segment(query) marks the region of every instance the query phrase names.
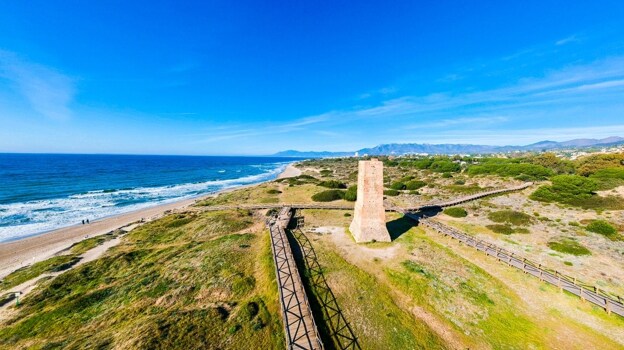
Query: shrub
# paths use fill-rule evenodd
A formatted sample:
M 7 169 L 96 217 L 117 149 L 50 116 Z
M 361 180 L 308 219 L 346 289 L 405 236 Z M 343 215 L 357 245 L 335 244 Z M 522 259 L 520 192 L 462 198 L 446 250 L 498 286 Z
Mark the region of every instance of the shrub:
M 386 190 L 382 193 L 387 196 L 397 196 L 401 193 L 397 190 L 391 189 L 390 190 Z
M 407 190 L 411 190 L 411 191 L 420 189 L 421 188 L 427 185 L 426 184 L 424 181 L 416 180 L 412 180 L 405 183 L 406 187 Z
M 470 166 L 467 171 L 470 175 L 492 174 L 502 176 L 518 177 L 522 175 L 524 179 L 545 179 L 555 174 L 551 169 L 539 165 L 527 163 L 519 163 L 513 160 L 499 159 L 485 159 L 482 164 Z
M 278 194 L 282 193 L 282 192 L 276 189 L 270 189 L 266 191 L 269 194 Z
M 328 202 L 343 199 L 345 194 L 345 191 L 337 190 L 333 189 L 335 190 L 328 190 L 321 192 L 315 194 L 311 197 L 313 201 L 320 202 Z
M 328 169 L 324 169 L 320 171 L 320 174 L 325 177 L 330 176 L 333 174 L 333 171 Z
M 530 196 L 531 199 L 544 202 L 557 202 L 565 204 L 576 205 L 582 206 L 583 203 L 594 195 L 593 191 L 597 190 L 597 185 L 595 181 L 578 175 L 559 175 L 552 178 L 552 185 L 545 185 L 540 187 L 534 192 Z
M 461 179 L 457 180 L 453 183 L 456 185 L 463 185 L 465 184 L 465 180 Z
M 396 190 L 402 190 L 406 189 L 406 185 L 402 182 L 394 182 L 390 187 L 391 189 Z
M 452 178 L 452 174 L 451 174 L 447 172 L 446 172 L 442 174 L 442 178 Z
M 597 173 L 600 169 L 614 168 L 618 168 L 622 167 L 624 160 L 624 153 L 620 153 L 618 154 L 602 154 L 592 155 L 583 158 L 577 161 L 578 166 L 577 170 L 577 174 L 581 175 L 586 176 Z
M 348 187 L 343 183 L 339 181 L 335 180 L 326 180 L 328 181 L 323 181 L 318 184 L 319 186 L 336 189 L 344 189 Z
M 603 220 L 594 220 L 586 226 L 586 230 L 603 235 L 612 239 L 614 239 L 617 235 L 617 230 L 614 226 L 607 222 Z
M 461 170 L 460 164 L 452 162 L 453 161 L 447 160 L 437 160 L 433 162 L 429 168 L 430 169 L 435 172 L 446 173 L 453 172 L 457 172 Z
M 547 244 L 550 249 L 563 253 L 569 254 L 577 256 L 587 255 L 591 255 L 591 252 L 585 247 L 580 244 L 576 241 L 570 238 L 564 238 L 557 240 L 548 242 Z
M 527 214 L 511 210 L 503 210 L 501 211 L 492 212 L 488 214 L 488 218 L 493 221 L 499 223 L 506 223 L 519 226 L 524 226 L 533 223 L 533 218 Z
M 514 232 L 513 228 L 509 225 L 503 224 L 496 224 L 492 225 L 486 225 L 487 228 L 496 233 L 508 235 L 512 234 Z
M 454 217 L 458 218 L 465 217 L 467 216 L 467 212 L 464 208 L 460 207 L 452 207 L 444 210 L 444 214 Z
M 358 186 L 354 185 L 348 188 L 345 193 L 344 199 L 348 201 L 356 201 L 357 199 L 357 187 Z

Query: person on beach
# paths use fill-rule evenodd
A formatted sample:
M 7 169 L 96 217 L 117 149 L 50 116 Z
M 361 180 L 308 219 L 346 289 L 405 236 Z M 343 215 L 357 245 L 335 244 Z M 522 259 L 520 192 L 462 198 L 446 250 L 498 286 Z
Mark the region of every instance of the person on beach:
M 85 220 L 83 218 L 82 223 L 83 226 L 85 224 Z
M 86 219 L 86 223 L 89 224 L 89 219 Z

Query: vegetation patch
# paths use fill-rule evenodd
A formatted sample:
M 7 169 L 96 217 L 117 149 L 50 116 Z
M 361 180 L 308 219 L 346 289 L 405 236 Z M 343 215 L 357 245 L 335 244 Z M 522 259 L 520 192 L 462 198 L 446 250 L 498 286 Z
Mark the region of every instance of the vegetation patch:
M 406 185 L 402 182 L 398 181 L 391 184 L 390 188 L 394 190 L 404 190 L 406 189 Z
M 590 209 L 615 209 L 624 208 L 624 203 L 619 197 L 600 197 L 593 192 L 598 189 L 598 185 L 593 179 L 575 175 L 558 175 L 551 179 L 553 185 L 545 185 L 540 187 L 530 195 L 531 199 L 544 202 L 555 202 Z
M 315 194 L 311 197 L 313 201 L 318 202 L 328 202 L 343 199 L 346 191 L 338 190 L 327 190 Z
M 555 251 L 567 254 L 578 256 L 591 255 L 591 252 L 585 247 L 572 238 L 560 238 L 560 239 L 548 242 L 547 244 L 549 248 Z
M 328 180 L 326 181 L 322 181 L 317 184 L 320 186 L 335 189 L 344 189 L 348 187 L 343 183 L 339 181 L 335 180 Z
M 406 187 L 406 189 L 412 191 L 417 190 L 427 185 L 424 181 L 416 180 L 412 180 L 405 183 Z
M 282 193 L 282 192 L 276 189 L 270 189 L 266 191 L 269 194 L 278 194 Z
M 524 213 L 511 210 L 503 210 L 501 211 L 492 212 L 488 214 L 488 218 L 493 221 L 499 223 L 506 223 L 518 226 L 524 226 L 529 225 L 533 222 L 533 218 L 531 216 Z
M 384 190 L 383 194 L 387 196 L 398 196 L 400 193 L 400 191 L 392 189 L 388 190 Z
M 606 221 L 602 220 L 594 220 L 586 226 L 586 230 L 592 232 L 597 233 L 606 237 L 612 240 L 618 240 L 619 236 L 618 232 L 615 226 Z
M 464 208 L 460 207 L 453 207 L 443 210 L 444 214 L 449 215 L 449 216 L 459 218 L 466 217 L 468 213 L 467 212 Z
M 505 224 L 495 224 L 491 225 L 486 225 L 487 228 L 496 233 L 507 235 L 509 235 L 515 233 L 514 229 L 509 225 Z
M 56 256 L 46 260 L 19 269 L 6 276 L 0 283 L 0 289 L 5 290 L 42 275 L 40 274 L 62 271 L 68 269 L 77 263 L 80 259 L 80 257 L 73 255 L 63 255 L 59 256 Z
M 357 186 L 355 185 L 351 186 L 350 186 L 345 193 L 344 198 L 344 199 L 348 201 L 352 201 L 352 202 L 357 200 Z

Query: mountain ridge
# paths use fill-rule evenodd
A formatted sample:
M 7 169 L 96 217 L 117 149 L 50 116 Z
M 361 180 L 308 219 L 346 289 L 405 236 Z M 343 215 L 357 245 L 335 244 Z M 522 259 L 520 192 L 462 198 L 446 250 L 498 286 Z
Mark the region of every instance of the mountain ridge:
M 434 154 L 493 153 L 517 151 L 530 151 L 549 150 L 571 148 L 580 148 L 598 146 L 611 146 L 620 144 L 624 144 L 624 137 L 612 136 L 601 139 L 581 138 L 558 142 L 554 141 L 546 140 L 522 146 L 516 146 L 512 145 L 500 146 L 469 144 L 439 144 L 397 143 L 383 144 L 368 148 L 363 148 L 356 151 L 333 152 L 327 151 L 305 151 L 289 150 L 278 152 L 272 155 L 278 157 L 302 157 L 319 158 L 332 157 L 353 156 L 356 152 L 360 155 L 399 155 L 421 153 Z

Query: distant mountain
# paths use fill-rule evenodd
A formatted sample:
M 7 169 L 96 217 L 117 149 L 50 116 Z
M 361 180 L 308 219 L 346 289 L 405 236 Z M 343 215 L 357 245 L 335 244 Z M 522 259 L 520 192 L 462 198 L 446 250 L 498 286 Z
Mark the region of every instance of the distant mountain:
M 318 152 L 314 151 L 305 151 L 288 150 L 282 151 L 274 154 L 271 156 L 280 157 L 286 157 L 309 158 L 316 158 L 335 157 L 339 157 L 350 156 L 354 154 L 354 152 L 334 152 L 322 151 Z
M 365 148 L 352 152 L 304 151 L 289 150 L 280 152 L 272 155 L 278 157 L 292 157 L 315 158 L 353 156 L 356 152 L 360 155 L 398 155 L 422 153 L 433 154 L 461 154 L 492 153 L 518 151 L 535 151 L 574 148 L 599 147 L 610 146 L 624 144 L 624 137 L 614 136 L 602 139 L 577 139 L 560 142 L 546 140 L 523 146 L 497 146 L 465 144 L 418 144 L 414 143 L 406 144 L 384 144 L 369 148 Z

